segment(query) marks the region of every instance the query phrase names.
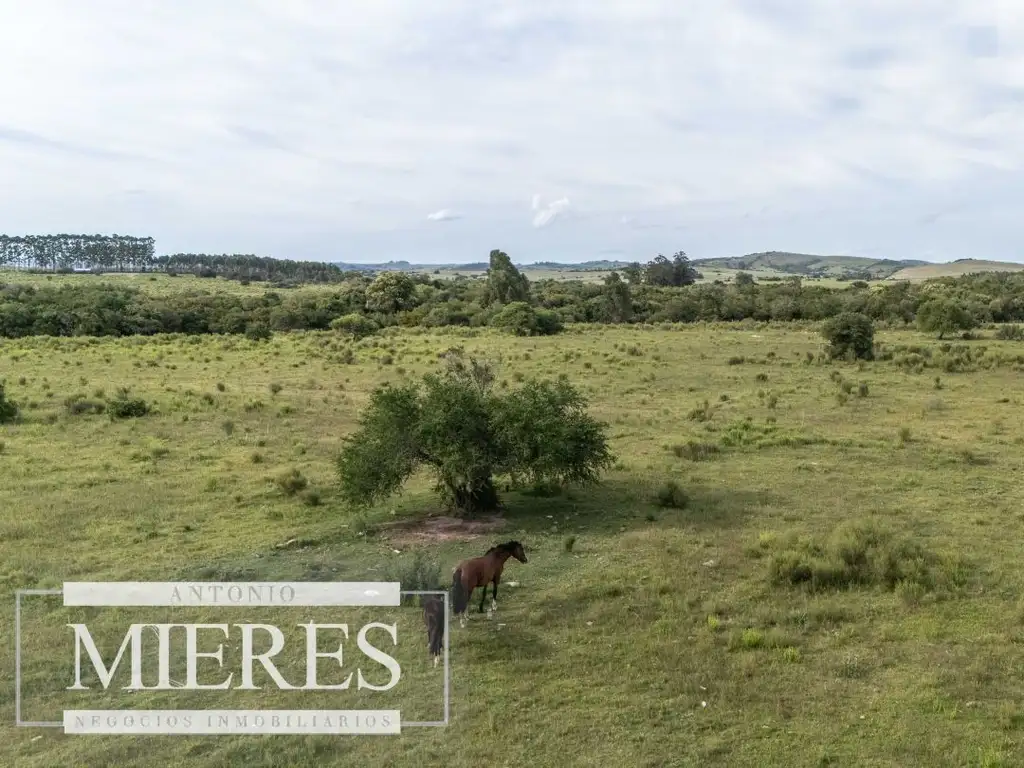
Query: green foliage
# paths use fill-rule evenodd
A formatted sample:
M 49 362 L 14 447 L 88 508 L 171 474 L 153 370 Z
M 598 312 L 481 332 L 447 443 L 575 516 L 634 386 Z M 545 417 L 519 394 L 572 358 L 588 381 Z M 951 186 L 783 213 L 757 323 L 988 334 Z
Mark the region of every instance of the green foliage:
M 938 338 L 942 339 L 947 333 L 969 330 L 977 326 L 977 321 L 962 303 L 945 297 L 937 297 L 923 302 L 918 309 L 916 317 L 917 326 L 921 331 L 938 333 Z
M 449 506 L 466 515 L 498 506 L 499 502 L 493 479 L 501 475 L 512 481 L 586 483 L 597 481 L 600 470 L 612 465 L 604 426 L 586 414 L 586 400 L 568 382 L 528 380 L 513 391 L 500 395 L 493 390 L 494 374 L 490 367 L 455 350 L 447 354 L 447 368 L 440 374 L 425 374 L 421 383 L 378 387 L 371 395 L 370 404 L 361 415 L 357 432 L 347 438 L 337 463 L 343 499 L 354 505 L 372 504 L 395 493 L 418 467 L 425 464 L 434 475 L 438 492 Z
M 846 312 L 829 319 L 823 326 L 822 333 L 829 342 L 829 353 L 832 358 L 843 358 L 851 356 L 857 359 L 869 360 L 873 358 L 874 328 L 870 318 L 861 313 Z
M 86 264 L 92 269 L 141 271 L 154 263 L 154 239 L 128 236 L 76 235 L 55 235 L 33 235 L 18 237 L 0 235 L 0 267 L 9 266 L 44 269 L 52 271 L 69 271 L 78 264 Z
M 14 422 L 18 417 L 20 408 L 17 403 L 7 397 L 5 389 L 5 382 L 0 382 L 0 424 L 4 424 Z
M 537 335 L 555 335 L 559 333 L 565 328 L 562 319 L 557 312 L 546 309 L 535 309 Z
M 330 324 L 331 329 L 351 336 L 358 339 L 371 335 L 379 329 L 379 325 L 373 319 L 358 313 L 349 313 L 333 320 Z
M 306 489 L 308 485 L 308 481 L 302 473 L 296 468 L 292 468 L 283 472 L 276 476 L 274 482 L 285 495 L 292 496 Z
M 387 314 L 392 314 L 412 307 L 415 288 L 415 284 L 410 276 L 402 272 L 393 271 L 380 273 L 366 289 L 365 293 L 366 309 L 371 312 L 377 312 Z
M 644 268 L 637 262 L 633 262 L 620 269 L 627 282 L 632 286 L 638 285 L 642 282 L 644 274 Z
M 490 326 L 507 330 L 518 336 L 554 335 L 562 330 L 562 324 L 556 313 L 549 310 L 537 310 L 526 302 L 516 302 L 506 305 L 490 319 Z
M 604 282 L 608 306 L 607 318 L 609 322 L 618 323 L 627 323 L 633 318 L 633 308 L 630 288 L 628 283 L 622 280 L 618 272 L 613 271 L 607 277 Z
M 673 257 L 672 262 L 660 254 L 646 265 L 644 274 L 646 283 L 651 285 L 680 287 L 693 284 L 699 278 L 699 274 L 690 263 L 686 253 L 680 250 Z
M 84 275 L 50 285 L 0 284 L 0 336 L 121 336 L 165 334 L 245 334 L 256 340 L 269 339 L 274 331 L 326 330 L 342 317 L 350 318 L 332 326 L 345 333 L 364 334 L 370 327 L 409 326 L 486 326 L 499 314 L 498 325 L 519 334 L 542 335 L 560 332 L 564 323 L 637 323 L 725 321 L 824 321 L 849 312 L 864 315 L 876 324 L 902 325 L 913 321 L 922 307 L 924 327 L 931 327 L 933 315 L 965 314 L 942 328 L 964 329 L 966 315 L 981 323 L 1024 323 L 1024 274 L 979 274 L 914 283 L 896 282 L 864 290 L 800 284 L 799 278 L 772 281 L 767 278 L 753 284 L 691 283 L 692 268 L 680 254 L 678 263 L 656 259 L 643 269 L 643 282 L 629 269 L 622 269 L 627 281 L 609 275 L 605 283 L 546 279 L 528 285 L 503 268 L 497 255 L 493 280 L 437 279 L 426 275 L 392 271 L 372 277 L 358 272 L 324 274 L 281 260 L 282 280 L 302 276 L 337 283 L 337 287 L 254 291 L 244 294 L 190 290 L 153 295 L 138 285 L 113 284 L 98 276 Z M 212 257 L 208 263 L 198 258 L 180 264 L 249 275 L 249 258 Z M 500 303 L 494 300 L 499 293 L 507 298 L 522 296 L 522 285 L 529 289 L 522 301 Z M 270 269 L 252 261 L 253 280 Z M 935 300 L 954 308 L 936 314 Z
M 737 287 L 746 287 L 754 285 L 755 283 L 754 277 L 749 273 L 740 271 L 735 274 L 733 281 Z
M 654 503 L 660 507 L 676 509 L 683 509 L 689 504 L 689 497 L 683 488 L 674 480 L 667 480 L 656 492 L 654 498 Z
M 531 298 L 529 281 L 512 263 L 508 255 L 500 250 L 495 249 L 490 252 L 487 276 L 487 284 L 482 303 L 486 306 L 493 303 L 510 304 L 521 302 L 529 302 Z
M 399 582 L 401 591 L 417 591 L 440 590 L 448 587 L 443 577 L 441 565 L 435 560 L 429 558 L 424 550 L 416 550 L 411 559 L 405 558 L 387 563 L 382 570 L 380 578 L 386 582 Z M 417 596 L 403 595 L 402 600 L 403 604 L 412 604 Z
M 100 401 L 86 399 L 83 395 L 79 394 L 66 399 L 64 405 L 69 415 L 100 414 L 104 412 L 106 405 Z
M 253 322 L 248 325 L 245 330 L 245 336 L 250 340 L 258 342 L 267 340 L 271 338 L 273 333 L 268 323 L 262 322 Z
M 775 583 L 803 586 L 812 591 L 861 587 L 878 587 L 892 592 L 899 584 L 915 584 L 925 591 L 940 589 L 952 590 L 963 585 L 964 563 L 943 559 L 913 539 L 895 537 L 892 532 L 872 522 L 852 521 L 838 528 L 824 545 L 806 541 L 794 543 L 773 555 L 770 566 L 770 576 Z
M 130 397 L 129 390 L 123 387 L 118 390 L 115 397 L 107 401 L 105 410 L 109 415 L 111 420 L 116 419 L 138 418 L 147 415 L 150 411 L 150 407 L 144 399 Z

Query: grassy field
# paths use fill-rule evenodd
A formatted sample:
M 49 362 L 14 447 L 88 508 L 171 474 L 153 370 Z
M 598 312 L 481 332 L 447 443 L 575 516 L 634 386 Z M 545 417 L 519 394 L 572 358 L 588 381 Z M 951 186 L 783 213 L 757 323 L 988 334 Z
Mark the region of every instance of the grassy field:
M 1020 391 L 1024 343 L 984 339 L 950 346 L 909 331 L 879 333 L 892 358 L 862 364 L 826 363 L 815 326 L 742 325 L 578 328 L 558 337 L 520 339 L 492 334 L 401 332 L 352 344 L 331 333 L 279 334 L 265 344 L 232 337 L 0 340 L 0 378 L 23 408 L 23 423 L 0 427 L 0 570 L 3 627 L 2 766 L 481 766 L 1007 766 L 1024 764 L 1024 511 L 1024 413 Z M 378 580 L 405 568 L 417 551 L 430 556 L 446 577 L 454 563 L 509 537 L 524 541 L 531 562 L 508 564 L 496 619 L 473 613 L 468 628 L 451 627 L 452 723 L 448 729 L 413 729 L 393 737 L 75 737 L 53 729 L 14 728 L 13 590 L 59 586 L 63 580 Z M 468 526 L 446 525 L 423 477 L 390 503 L 363 513 L 338 502 L 332 461 L 373 386 L 436 368 L 438 353 L 454 345 L 501 360 L 500 379 L 512 387 L 520 376 L 565 374 L 588 393 L 595 414 L 609 423 L 618 464 L 599 487 L 550 496 L 508 492 L 505 517 Z M 29 598 L 24 621 L 24 717 L 55 720 L 63 706 L 388 707 L 390 694 L 225 693 L 187 694 L 70 694 L 70 639 L 63 625 L 78 615 L 55 599 Z M 403 679 L 398 706 L 419 719 L 440 716 L 441 673 L 430 666 L 420 612 L 396 608 Z M 99 400 L 123 385 L 153 406 L 145 417 L 115 421 L 66 400 Z M 164 611 L 89 613 L 97 628 L 164 616 Z M 330 619 L 361 624 L 360 611 L 341 611 Z
M 193 275 L 180 274 L 174 277 L 161 273 L 105 273 L 101 275 L 77 274 L 48 274 L 9 270 L 0 270 L 0 283 L 6 282 L 38 286 L 54 286 L 108 283 L 118 286 L 132 287 L 154 296 L 162 296 L 185 292 L 202 292 L 233 295 L 260 296 L 268 290 L 267 283 L 253 282 L 244 286 L 240 281 L 217 278 L 203 278 Z M 338 290 L 339 284 L 302 284 L 302 291 L 328 290 Z
M 901 270 L 893 275 L 891 279 L 917 281 L 940 277 L 956 277 L 966 274 L 978 272 L 1015 272 L 1024 269 L 1024 264 L 985 260 L 965 259 L 959 261 L 941 264 L 933 264 L 911 267 Z

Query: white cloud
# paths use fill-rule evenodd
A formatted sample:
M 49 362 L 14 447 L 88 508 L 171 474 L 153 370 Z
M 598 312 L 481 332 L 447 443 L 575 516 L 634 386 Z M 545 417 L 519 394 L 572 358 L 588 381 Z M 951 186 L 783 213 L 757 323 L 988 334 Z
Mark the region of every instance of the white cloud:
M 433 221 L 440 221 L 438 222 L 451 221 L 462 217 L 461 215 L 448 209 L 442 209 L 427 215 L 427 219 Z
M 532 220 L 533 227 L 538 229 L 547 227 L 566 211 L 568 210 L 570 205 L 568 199 L 564 198 L 554 201 L 542 207 L 539 195 L 534 195 L 532 208 L 536 213 Z
M 1024 143 L 1024 14 L 1012 0 L 860 1 L 717 0 L 683 5 L 675 0 L 556 0 L 329 3 L 318 0 L 145 4 L 123 0 L 0 1 L 0 70 L 20 74 L 0 79 L 0 103 L 18 106 L 0 115 L 0 232 L 134 232 L 156 236 L 159 250 L 228 250 L 304 258 L 480 260 L 497 244 L 519 262 L 549 257 L 585 259 L 610 248 L 641 258 L 682 249 L 696 258 L 770 248 L 830 252 L 853 246 L 885 256 L 1017 257 L 1015 213 L 1024 203 Z M 457 229 L 430 226 L 453 209 L 465 220 Z M 521 202 L 532 197 L 530 220 Z M 952 206 L 957 216 L 934 217 Z

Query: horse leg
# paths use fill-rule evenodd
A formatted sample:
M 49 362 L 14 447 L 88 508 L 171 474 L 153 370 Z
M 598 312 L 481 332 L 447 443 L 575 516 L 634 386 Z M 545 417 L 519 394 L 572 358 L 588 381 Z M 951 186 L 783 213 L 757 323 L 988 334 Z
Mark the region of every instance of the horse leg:
M 462 611 L 459 615 L 460 625 L 461 628 L 465 628 L 466 626 L 468 610 L 468 606 L 472 597 L 472 590 L 469 590 L 466 599 L 466 605 Z
M 498 585 L 500 580 L 500 574 L 496 574 L 493 580 L 492 585 L 492 592 L 491 611 L 496 612 L 497 608 L 496 596 L 497 596 Z
M 485 602 L 488 583 L 484 582 L 480 603 L 479 612 L 482 613 L 484 612 L 484 602 Z

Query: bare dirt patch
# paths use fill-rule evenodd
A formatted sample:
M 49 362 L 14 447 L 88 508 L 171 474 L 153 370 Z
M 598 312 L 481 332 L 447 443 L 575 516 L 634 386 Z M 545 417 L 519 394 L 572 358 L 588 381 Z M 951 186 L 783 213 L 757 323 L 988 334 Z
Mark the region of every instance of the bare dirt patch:
M 448 516 L 437 516 L 411 521 L 402 521 L 386 524 L 380 531 L 381 535 L 396 544 L 417 544 L 434 543 L 442 541 L 466 541 L 473 540 L 496 533 L 506 527 L 508 521 L 498 516 L 492 516 L 471 520 L 465 520 Z

